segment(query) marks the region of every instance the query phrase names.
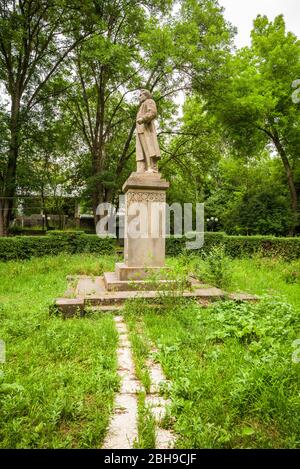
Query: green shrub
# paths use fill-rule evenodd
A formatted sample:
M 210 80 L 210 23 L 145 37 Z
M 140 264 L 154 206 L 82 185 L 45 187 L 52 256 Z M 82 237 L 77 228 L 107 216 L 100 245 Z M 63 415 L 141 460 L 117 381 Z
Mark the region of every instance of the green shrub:
M 0 259 L 5 261 L 17 259 L 28 259 L 32 257 L 41 257 L 47 255 L 56 255 L 62 252 L 66 252 L 71 254 L 80 253 L 114 254 L 115 243 L 115 239 L 111 237 L 100 237 L 96 235 L 88 235 L 77 232 L 51 232 L 51 234 L 43 237 L 34 237 L 30 236 L 26 237 L 8 237 L 0 238 Z
M 61 252 L 76 253 L 87 252 L 85 253 L 94 252 L 100 254 L 110 254 L 114 252 L 115 244 L 115 238 L 111 237 L 100 237 L 96 235 L 87 234 L 81 231 L 63 231 L 53 230 L 45 236 L 25 236 L 6 237 L 0 238 L 0 260 L 27 259 L 36 256 L 53 255 Z M 300 257 L 300 237 L 294 238 L 281 238 L 262 236 L 229 236 L 220 232 L 204 233 L 204 244 L 200 249 L 194 250 L 186 250 L 186 242 L 192 240 L 185 237 L 180 238 L 172 237 L 166 239 L 166 254 L 170 256 L 176 256 L 183 254 L 188 256 L 197 255 L 204 256 L 209 253 L 214 246 L 223 245 L 225 246 L 226 255 L 234 258 L 254 256 L 258 254 L 267 257 L 280 257 L 287 260 L 296 259 Z
M 166 251 L 167 255 L 172 256 L 177 256 L 184 253 L 191 254 L 209 252 L 212 246 L 222 244 L 224 239 L 225 234 L 222 232 L 204 232 L 204 245 L 200 249 L 194 250 L 186 250 L 186 243 L 195 239 L 191 238 L 188 238 L 184 236 L 180 238 L 178 237 L 172 236 L 166 239 Z
M 224 239 L 227 254 L 233 257 L 240 257 L 251 256 L 255 254 L 259 254 L 266 257 L 281 257 L 288 260 L 300 258 L 300 237 L 290 238 L 280 238 L 264 236 L 225 236 Z
M 192 255 L 196 254 L 203 256 L 211 251 L 212 247 L 223 244 L 227 255 L 234 258 L 247 257 L 259 254 L 265 257 L 280 257 L 287 260 L 296 259 L 300 257 L 300 237 L 290 238 L 280 238 L 268 236 L 229 236 L 224 233 L 218 232 L 209 232 L 204 234 L 204 244 L 200 249 L 194 250 L 186 250 L 186 242 L 190 240 L 185 237 L 179 238 L 171 237 L 166 240 L 166 253 L 170 256 L 176 256 L 181 254 Z
M 230 273 L 231 275 L 230 267 L 230 263 L 229 259 L 226 254 L 225 250 L 225 246 L 220 244 L 212 247 L 209 253 L 205 255 L 206 264 L 205 273 L 205 280 L 213 284 L 218 287 L 226 287 L 230 280 Z
M 57 235 L 69 236 L 85 234 L 85 231 L 81 230 L 52 230 L 47 232 L 47 235 L 52 236 L 59 236 Z

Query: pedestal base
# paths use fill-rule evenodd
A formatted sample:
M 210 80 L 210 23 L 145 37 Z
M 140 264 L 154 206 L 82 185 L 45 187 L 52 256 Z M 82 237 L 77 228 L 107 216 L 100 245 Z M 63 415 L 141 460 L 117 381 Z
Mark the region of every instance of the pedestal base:
M 124 291 L 141 290 L 145 291 L 154 290 L 161 290 L 174 287 L 175 281 L 167 278 L 170 271 L 170 269 L 166 267 L 130 267 L 123 263 L 116 263 L 116 267 L 115 272 L 108 272 L 104 273 L 104 280 L 105 286 L 108 291 Z
M 166 209 L 165 205 L 166 197 L 166 191 L 170 184 L 163 179 L 159 173 L 132 173 L 123 186 L 123 190 L 125 193 L 125 228 L 124 259 L 126 266 L 131 267 L 147 268 L 151 267 L 155 268 L 164 267 L 165 263 L 165 235 Z
M 117 279 L 121 281 L 129 281 L 144 280 L 148 278 L 157 279 L 161 279 L 165 278 L 170 269 L 166 267 L 134 267 L 128 266 L 124 263 L 115 263 L 115 271 Z
M 96 311 L 103 312 L 113 312 L 121 309 L 127 300 L 139 298 L 149 302 L 149 304 L 159 304 L 161 292 L 157 291 L 133 288 L 129 291 L 127 290 L 129 282 L 119 283 L 122 289 L 124 284 L 127 284 L 125 290 L 107 290 L 105 283 L 105 279 L 101 277 L 77 276 L 73 276 L 68 278 L 69 285 L 64 298 L 58 298 L 55 302 L 55 309 L 59 311 L 66 317 L 80 314 L 80 316 L 84 315 L 86 309 L 94 307 Z M 190 281 L 192 288 L 184 291 L 176 292 L 173 284 L 173 293 L 169 293 L 176 298 L 179 294 L 180 297 L 193 299 L 203 306 L 208 306 L 214 301 L 224 299 L 228 299 L 236 301 L 246 301 L 255 302 L 260 299 L 256 296 L 245 294 L 229 294 L 214 287 L 210 287 L 194 280 L 191 277 Z M 106 274 L 106 280 L 111 286 L 115 275 Z M 53 312 L 53 306 L 51 306 L 49 311 Z M 145 284 L 147 282 L 139 281 Z M 131 282 L 130 286 L 134 285 Z
M 110 292 L 117 291 L 124 291 L 122 292 L 131 291 L 151 291 L 155 290 L 157 291 L 174 289 L 177 286 L 177 282 L 174 280 L 166 280 L 162 279 L 158 280 L 147 279 L 143 280 L 119 280 L 117 276 L 116 272 L 105 272 L 104 275 L 104 282 L 106 290 Z

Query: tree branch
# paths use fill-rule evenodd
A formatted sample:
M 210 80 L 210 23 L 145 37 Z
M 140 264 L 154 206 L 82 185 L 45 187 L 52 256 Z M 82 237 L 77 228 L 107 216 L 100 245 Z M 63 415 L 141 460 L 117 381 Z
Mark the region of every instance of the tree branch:
M 83 77 L 81 65 L 81 62 L 79 54 L 77 56 L 77 60 L 78 70 L 81 86 L 82 87 L 83 99 L 85 105 L 88 122 L 90 133 L 92 140 L 94 137 L 94 135 L 92 127 L 91 115 L 90 110 L 88 98 L 84 80 Z
M 72 44 L 68 48 L 64 53 L 57 61 L 50 71 L 48 73 L 45 78 L 37 87 L 33 93 L 26 106 L 26 111 L 30 110 L 35 104 L 34 100 L 42 88 L 52 76 L 63 61 L 68 54 L 82 41 L 91 34 L 89 33 L 86 34 L 78 39 Z

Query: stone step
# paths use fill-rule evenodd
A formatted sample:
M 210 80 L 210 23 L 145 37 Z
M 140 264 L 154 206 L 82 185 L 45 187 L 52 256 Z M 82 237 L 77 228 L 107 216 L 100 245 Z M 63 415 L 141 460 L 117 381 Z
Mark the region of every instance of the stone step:
M 167 275 L 172 270 L 168 267 L 162 266 L 158 267 L 148 266 L 146 267 L 128 266 L 124 263 L 119 262 L 115 264 L 115 271 L 117 279 L 121 281 L 127 281 L 150 280 L 157 281 L 161 279 L 167 279 Z
M 160 280 L 156 281 L 150 280 L 119 280 L 115 272 L 104 272 L 104 282 L 107 292 L 116 292 L 121 291 L 125 292 L 134 291 L 140 291 L 163 290 L 169 287 L 172 289 L 176 283 L 176 280 Z
M 93 306 L 89 308 L 91 311 L 96 312 L 120 312 L 125 307 L 121 304 L 116 304 L 114 305 L 103 305 Z
M 57 309 L 61 311 L 66 316 L 71 316 L 79 313 L 83 316 L 85 307 L 96 307 L 104 311 L 117 311 L 122 305 L 127 300 L 138 298 L 142 298 L 150 302 L 154 299 L 158 299 L 160 294 L 163 300 L 165 292 L 153 291 L 108 291 L 104 292 L 102 291 L 97 294 L 93 291 L 91 295 L 89 295 L 87 290 L 84 297 L 71 298 L 58 298 L 55 304 Z M 207 289 L 201 289 L 193 291 L 185 291 L 179 295 L 187 298 L 204 299 L 208 301 L 212 301 L 225 298 L 225 293 L 216 288 L 211 288 Z M 165 293 L 172 295 L 169 291 Z M 177 296 L 175 292 L 173 296 Z
M 229 299 L 235 301 L 248 301 L 252 302 L 259 301 L 259 297 L 252 295 L 240 293 L 228 294 L 217 288 L 207 286 L 198 282 L 193 282 L 191 290 L 180 291 L 176 292 L 173 284 L 171 291 L 164 291 L 139 289 L 131 290 L 108 291 L 105 287 L 105 283 L 103 277 L 99 277 L 77 276 L 77 286 L 73 286 L 73 298 L 58 298 L 55 303 L 55 309 L 60 311 L 66 317 L 77 315 L 84 315 L 85 308 L 95 308 L 96 311 L 103 312 L 112 312 L 119 311 L 127 300 L 138 298 L 145 299 L 150 305 L 155 303 L 157 305 L 159 298 L 163 299 L 165 295 L 177 297 L 179 295 L 185 298 L 192 298 L 199 302 L 203 307 L 208 307 L 214 301 L 222 299 Z M 72 282 L 76 282 L 76 278 L 72 278 Z M 54 307 L 50 307 L 51 312 Z

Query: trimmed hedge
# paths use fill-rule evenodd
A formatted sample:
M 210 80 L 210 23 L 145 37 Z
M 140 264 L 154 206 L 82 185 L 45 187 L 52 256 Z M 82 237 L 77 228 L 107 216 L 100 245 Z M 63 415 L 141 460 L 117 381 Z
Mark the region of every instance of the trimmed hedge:
M 78 253 L 114 254 L 116 245 L 116 239 L 112 237 L 100 237 L 96 235 L 89 235 L 79 231 L 68 231 L 64 232 L 58 231 L 51 231 L 45 236 L 21 236 L 0 238 L 0 260 L 28 259 L 32 257 L 41 257 L 47 255 L 55 255 L 61 252 L 66 252 L 71 254 Z M 257 254 L 268 257 L 281 257 L 288 260 L 296 259 L 300 257 L 300 237 L 294 238 L 280 238 L 264 236 L 229 236 L 224 233 L 216 232 L 205 233 L 203 248 L 195 250 L 186 250 L 186 241 L 192 241 L 192 239 L 171 237 L 166 239 L 166 254 L 169 256 L 176 256 L 182 254 L 201 255 L 209 252 L 212 246 L 222 244 L 224 245 L 228 255 L 232 257 L 248 257 Z
M 0 238 L 0 259 L 5 261 L 17 259 L 28 259 L 32 257 L 41 257 L 47 255 L 56 255 L 62 252 L 71 253 L 69 254 L 81 253 L 113 254 L 115 251 L 115 239 L 111 237 L 100 237 L 96 235 L 89 235 L 79 232 L 49 232 L 48 236 L 31 236 L 25 237 L 21 236 Z
M 300 257 L 300 237 L 290 238 L 280 238 L 264 236 L 225 236 L 225 245 L 227 254 L 233 257 L 253 256 L 255 254 L 259 254 L 266 257 L 281 257 L 287 260 L 296 259 Z
M 202 248 L 198 250 L 186 250 L 186 243 L 194 240 L 193 238 L 189 238 L 184 237 L 180 238 L 172 237 L 166 239 L 166 254 L 169 256 L 175 256 L 179 255 L 183 253 L 199 253 L 208 252 L 212 246 L 223 243 L 225 234 L 221 232 L 206 232 L 204 235 L 204 244 Z
M 188 254 L 196 254 L 201 255 L 204 253 L 208 253 L 212 246 L 222 244 L 225 246 L 226 253 L 231 257 L 250 257 L 256 254 L 267 257 L 281 257 L 287 260 L 296 259 L 300 257 L 300 237 L 290 238 L 280 238 L 268 236 L 230 236 L 220 232 L 209 232 L 204 234 L 204 244 L 201 249 L 191 250 L 186 250 L 186 241 L 192 241 L 186 238 L 170 238 L 166 240 L 166 255 L 175 256 L 183 253 Z

